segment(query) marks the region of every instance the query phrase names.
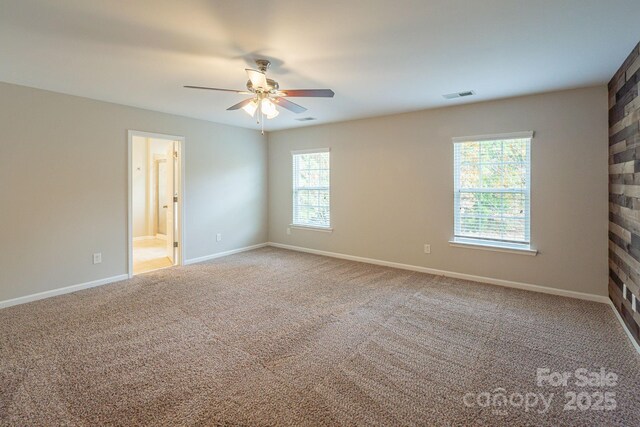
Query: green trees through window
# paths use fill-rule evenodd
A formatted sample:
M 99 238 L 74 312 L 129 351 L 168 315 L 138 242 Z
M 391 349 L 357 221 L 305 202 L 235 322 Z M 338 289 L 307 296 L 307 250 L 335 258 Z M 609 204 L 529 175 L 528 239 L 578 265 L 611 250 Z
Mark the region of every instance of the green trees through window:
M 293 152 L 293 225 L 330 228 L 330 152 L 325 149 L 312 152 Z
M 530 138 L 517 138 L 459 142 L 454 143 L 454 185 L 455 189 L 454 208 L 454 233 L 456 237 L 470 238 L 529 244 L 530 206 Z

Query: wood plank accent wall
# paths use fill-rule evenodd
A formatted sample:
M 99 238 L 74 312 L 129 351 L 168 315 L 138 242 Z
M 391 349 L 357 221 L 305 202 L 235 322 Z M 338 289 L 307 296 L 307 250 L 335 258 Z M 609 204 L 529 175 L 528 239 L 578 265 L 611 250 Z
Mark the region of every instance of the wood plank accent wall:
M 640 44 L 639 42 L 608 84 L 609 94 L 609 296 L 635 339 L 640 345 L 640 314 L 632 311 L 632 294 L 640 298 L 640 97 L 639 93 L 640 79 Z M 626 299 L 623 295 L 623 283 L 627 288 Z M 640 299 L 636 308 L 640 311 Z

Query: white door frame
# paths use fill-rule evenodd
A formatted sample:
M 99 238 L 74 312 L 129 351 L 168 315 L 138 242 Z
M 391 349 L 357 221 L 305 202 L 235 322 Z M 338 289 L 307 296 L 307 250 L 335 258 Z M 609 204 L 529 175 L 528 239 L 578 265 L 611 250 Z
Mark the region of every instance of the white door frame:
M 185 205 L 184 201 L 185 195 L 185 137 L 179 136 L 132 130 L 128 130 L 128 200 L 127 223 L 127 244 L 128 268 L 127 270 L 129 278 L 133 278 L 133 202 L 132 187 L 133 181 L 132 166 L 132 159 L 133 137 L 153 138 L 177 141 L 180 145 L 180 162 L 179 166 L 180 170 L 180 180 L 178 188 L 178 234 L 175 238 L 178 243 L 178 247 L 176 265 L 183 265 L 184 261 L 185 235 L 184 231 Z

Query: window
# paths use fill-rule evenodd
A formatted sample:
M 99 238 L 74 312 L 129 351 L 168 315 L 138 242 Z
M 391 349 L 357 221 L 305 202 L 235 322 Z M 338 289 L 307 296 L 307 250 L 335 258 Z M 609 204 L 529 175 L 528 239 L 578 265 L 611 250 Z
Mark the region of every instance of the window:
M 519 133 L 479 137 L 454 138 L 454 239 L 452 243 L 493 246 L 511 249 L 529 250 L 530 242 L 530 143 L 534 132 Z
M 293 226 L 297 226 L 326 229 L 330 231 L 330 149 L 317 149 L 313 150 L 292 152 L 293 160 Z

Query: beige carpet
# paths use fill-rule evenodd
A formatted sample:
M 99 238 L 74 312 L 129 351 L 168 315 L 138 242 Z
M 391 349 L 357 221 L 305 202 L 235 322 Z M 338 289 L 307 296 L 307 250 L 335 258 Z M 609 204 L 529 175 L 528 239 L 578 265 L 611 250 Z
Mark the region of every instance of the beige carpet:
M 640 425 L 640 360 L 607 305 L 492 286 L 270 248 L 265 248 L 197 265 L 161 270 L 115 284 L 0 310 L 0 425 L 260 425 Z M 602 367 L 619 375 L 616 387 L 538 387 L 535 380 L 536 368 L 574 372 L 578 367 L 596 371 Z M 511 405 L 490 407 L 463 404 L 465 395 L 471 401 L 484 392 L 501 394 L 503 388 L 506 394 L 555 393 L 555 397 L 547 412 Z M 563 410 L 566 391 L 615 391 L 616 410 Z

